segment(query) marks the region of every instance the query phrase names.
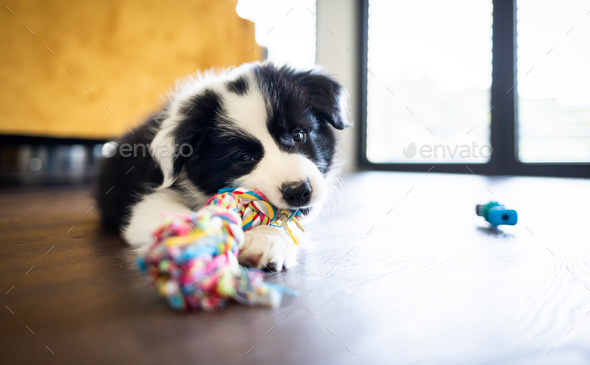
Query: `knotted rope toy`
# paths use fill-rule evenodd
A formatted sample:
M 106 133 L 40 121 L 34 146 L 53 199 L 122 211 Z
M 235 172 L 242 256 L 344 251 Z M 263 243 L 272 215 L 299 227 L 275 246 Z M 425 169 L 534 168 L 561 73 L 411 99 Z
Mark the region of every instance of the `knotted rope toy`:
M 160 227 L 153 233 L 154 241 L 145 254 L 138 258 L 138 267 L 148 274 L 160 293 L 174 309 L 185 311 L 201 309 L 212 310 L 224 307 L 229 298 L 243 305 L 264 305 L 275 307 L 279 305 L 286 288 L 282 286 L 264 282 L 262 270 L 248 269 L 239 265 L 237 256 L 244 243 L 244 232 L 260 225 L 270 225 L 284 228 L 295 244 L 299 245 L 299 240 L 288 225 L 292 221 L 299 229 L 305 231 L 299 220 L 302 215 L 300 211 L 280 210 L 270 204 L 261 192 L 244 188 L 222 189 L 207 202 L 203 208 L 190 214 L 166 214 Z

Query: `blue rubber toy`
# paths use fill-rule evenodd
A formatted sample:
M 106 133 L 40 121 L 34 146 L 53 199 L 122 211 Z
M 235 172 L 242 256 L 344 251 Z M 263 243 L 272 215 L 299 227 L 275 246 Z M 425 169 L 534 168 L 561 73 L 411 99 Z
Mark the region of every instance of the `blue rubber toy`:
M 486 221 L 490 223 L 494 227 L 501 225 L 515 225 L 518 220 L 518 216 L 516 211 L 507 208 L 503 205 L 496 202 L 489 202 L 488 204 L 476 206 L 476 214 L 479 216 L 483 216 Z

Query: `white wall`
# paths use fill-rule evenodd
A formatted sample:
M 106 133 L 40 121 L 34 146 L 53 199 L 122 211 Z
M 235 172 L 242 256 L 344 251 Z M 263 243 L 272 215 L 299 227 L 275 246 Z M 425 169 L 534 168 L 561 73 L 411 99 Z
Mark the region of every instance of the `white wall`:
M 357 139 L 359 106 L 357 101 L 359 97 L 358 83 L 359 73 L 358 56 L 360 51 L 358 46 L 360 33 L 360 24 L 358 24 L 358 0 L 317 0 L 316 9 L 317 22 L 316 33 L 317 38 L 316 47 L 316 56 L 317 64 L 325 67 L 328 72 L 332 75 L 349 91 L 349 122 L 355 125 L 339 133 L 340 146 L 344 163 L 343 172 L 347 173 L 355 171 L 357 167 Z

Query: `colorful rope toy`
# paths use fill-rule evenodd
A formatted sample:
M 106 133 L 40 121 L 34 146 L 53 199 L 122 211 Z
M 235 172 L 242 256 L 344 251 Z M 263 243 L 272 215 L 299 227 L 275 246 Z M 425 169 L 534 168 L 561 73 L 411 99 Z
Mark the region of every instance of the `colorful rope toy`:
M 492 201 L 485 205 L 476 205 L 476 214 L 479 216 L 483 216 L 486 221 L 490 223 L 493 227 L 497 227 L 499 225 L 515 225 L 518 220 L 518 216 L 516 211 L 507 208 L 503 205 Z
M 288 289 L 282 286 L 264 282 L 262 270 L 248 269 L 239 265 L 237 255 L 244 242 L 244 232 L 262 224 L 283 227 L 295 244 L 299 245 L 299 240 L 288 225 L 293 221 L 299 229 L 304 230 L 299 220 L 302 214 L 298 211 L 280 210 L 268 203 L 266 197 L 258 191 L 239 188 L 235 189 L 222 189 L 207 202 L 203 208 L 190 214 L 166 214 L 162 224 L 153 234 L 154 240 L 146 253 L 138 258 L 138 265 L 141 270 L 147 273 L 157 288 L 161 296 L 165 297 L 172 308 L 185 311 L 201 309 L 212 310 L 224 307 L 228 299 L 232 299 L 241 304 L 248 305 L 264 305 L 276 307 L 280 304 L 282 293 Z

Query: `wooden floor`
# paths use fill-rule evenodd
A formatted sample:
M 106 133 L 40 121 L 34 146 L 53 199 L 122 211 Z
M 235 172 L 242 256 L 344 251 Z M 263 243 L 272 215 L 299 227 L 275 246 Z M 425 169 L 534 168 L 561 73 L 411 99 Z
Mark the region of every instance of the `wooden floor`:
M 299 265 L 295 269 L 268 276 L 268 280 L 299 291 L 298 297 L 286 296 L 279 309 L 251 308 L 233 305 L 221 312 L 184 314 L 173 313 L 137 271 L 132 253 L 118 237 L 100 231 L 95 204 L 86 190 L 52 188 L 41 191 L 20 192 L 0 191 L 0 356 L 0 364 L 173 364 L 177 363 L 314 364 L 590 364 L 590 180 L 539 178 L 490 178 L 468 175 L 431 174 L 363 173 L 345 178 L 338 210 L 308 228 L 313 242 L 300 249 Z M 494 232 L 474 212 L 474 205 L 496 199 L 519 212 L 519 225 Z

